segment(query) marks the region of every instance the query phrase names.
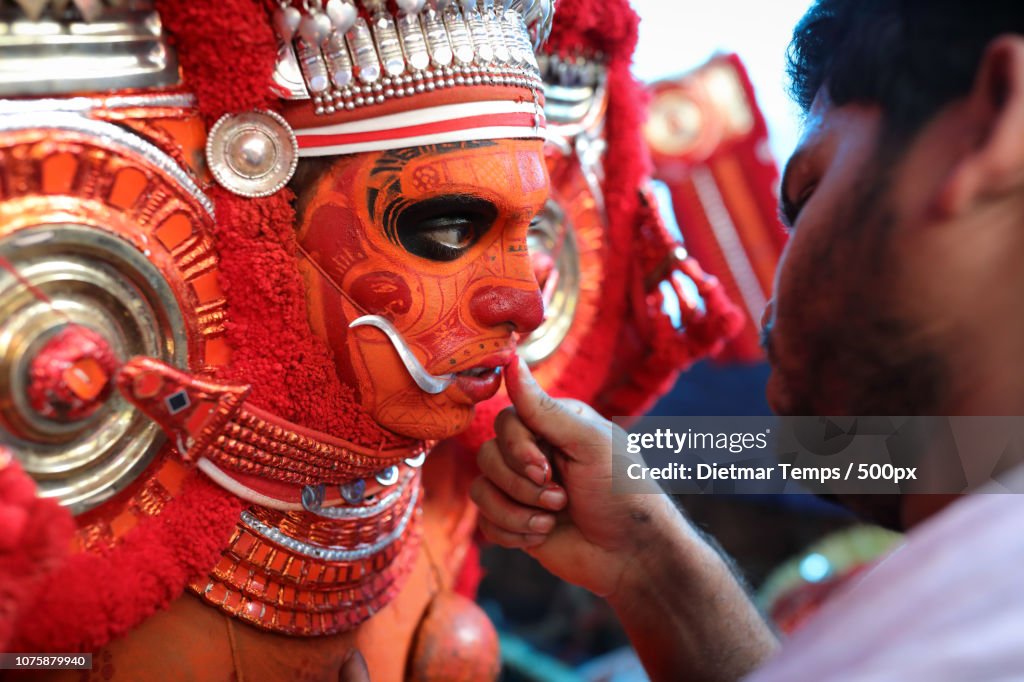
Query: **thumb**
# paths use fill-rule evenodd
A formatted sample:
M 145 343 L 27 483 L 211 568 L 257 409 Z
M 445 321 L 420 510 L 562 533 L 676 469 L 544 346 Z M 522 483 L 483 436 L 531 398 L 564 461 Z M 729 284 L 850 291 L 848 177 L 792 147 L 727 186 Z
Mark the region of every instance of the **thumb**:
M 537 436 L 560 449 L 569 449 L 574 445 L 591 441 L 604 434 L 597 433 L 594 423 L 586 418 L 584 411 L 591 412 L 582 403 L 571 401 L 578 409 L 572 409 L 566 401 L 557 400 L 548 395 L 533 377 L 525 361 L 521 358 L 517 358 L 517 362 L 509 365 L 505 373 L 506 390 L 520 420 Z

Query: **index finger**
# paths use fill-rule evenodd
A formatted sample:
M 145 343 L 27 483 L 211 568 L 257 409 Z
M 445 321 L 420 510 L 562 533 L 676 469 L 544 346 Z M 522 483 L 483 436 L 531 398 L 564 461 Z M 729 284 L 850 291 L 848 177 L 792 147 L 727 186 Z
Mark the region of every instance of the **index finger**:
M 515 409 L 507 406 L 496 417 L 494 427 L 499 450 L 505 463 L 515 472 L 530 479 L 535 484 L 542 486 L 549 480 L 551 467 L 550 462 L 541 449 L 533 432 L 529 430 L 519 417 Z
M 585 426 L 580 414 L 567 408 L 562 402 L 549 396 L 533 377 L 524 360 L 520 358 L 514 363 L 510 364 L 506 370 L 506 387 L 508 395 L 521 420 L 531 431 L 544 440 L 561 449 L 568 449 L 581 438 L 585 432 Z

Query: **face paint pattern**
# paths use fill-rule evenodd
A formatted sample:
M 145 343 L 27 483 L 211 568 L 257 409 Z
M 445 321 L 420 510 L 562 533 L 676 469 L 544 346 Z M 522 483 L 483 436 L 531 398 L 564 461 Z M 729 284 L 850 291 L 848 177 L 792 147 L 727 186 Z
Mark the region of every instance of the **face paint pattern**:
M 332 346 L 340 379 L 356 388 L 362 405 L 384 428 L 408 437 L 436 439 L 451 436 L 467 426 L 475 404 L 493 395 L 500 383 L 499 368 L 511 361 L 517 334 L 525 334 L 541 323 L 543 308 L 526 247 L 527 226 L 546 201 L 548 187 L 541 142 L 530 139 L 434 145 L 341 157 L 300 197 L 303 210 L 299 236 L 303 270 L 308 283 L 312 327 Z M 371 326 L 348 330 L 349 323 L 366 314 L 379 315 L 390 321 L 422 366 L 433 376 L 456 374 L 453 384 L 437 395 L 427 394 L 416 385 L 386 335 Z
M 451 373 L 440 376 L 431 375 L 422 366 L 400 334 L 388 320 L 378 315 L 366 315 L 354 320 L 349 326 L 349 330 L 362 326 L 372 326 L 381 330 L 391 342 L 410 375 L 421 390 L 432 395 L 440 393 L 447 389 L 455 379 L 456 375 Z

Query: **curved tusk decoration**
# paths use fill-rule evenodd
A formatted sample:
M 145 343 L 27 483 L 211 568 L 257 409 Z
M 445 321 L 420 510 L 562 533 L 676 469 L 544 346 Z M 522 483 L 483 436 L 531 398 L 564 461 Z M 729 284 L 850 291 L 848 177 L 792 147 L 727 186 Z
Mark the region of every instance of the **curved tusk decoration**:
M 354 328 L 362 326 L 372 326 L 382 331 L 389 339 L 410 375 L 421 390 L 430 394 L 440 394 L 454 382 L 454 374 L 448 374 L 437 376 L 429 374 L 412 352 L 401 335 L 387 319 L 377 315 L 364 315 L 350 322 L 349 328 Z

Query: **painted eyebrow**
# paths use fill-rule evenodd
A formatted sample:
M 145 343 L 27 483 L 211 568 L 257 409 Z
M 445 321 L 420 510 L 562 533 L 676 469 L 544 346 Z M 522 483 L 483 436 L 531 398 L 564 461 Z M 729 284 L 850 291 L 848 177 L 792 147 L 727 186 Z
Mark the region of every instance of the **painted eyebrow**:
M 403 210 L 403 214 L 407 211 L 413 211 L 412 215 L 416 215 L 416 211 L 430 213 L 434 208 L 455 211 L 461 210 L 486 209 L 497 211 L 497 206 L 490 200 L 474 194 L 466 193 L 451 193 L 410 201 L 408 206 Z

